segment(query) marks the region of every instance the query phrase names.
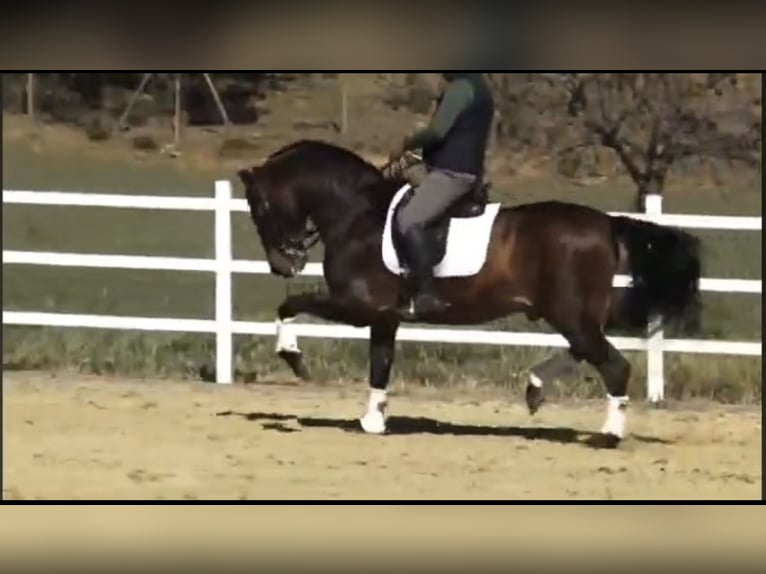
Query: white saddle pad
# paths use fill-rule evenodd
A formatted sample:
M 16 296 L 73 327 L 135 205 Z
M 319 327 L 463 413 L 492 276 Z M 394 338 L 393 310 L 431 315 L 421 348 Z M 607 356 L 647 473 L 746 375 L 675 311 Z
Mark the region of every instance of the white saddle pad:
M 442 278 L 474 276 L 480 272 L 486 260 L 493 225 L 501 206 L 501 203 L 489 203 L 482 215 L 470 218 L 454 218 L 450 221 L 445 252 L 442 261 L 434 267 L 434 276 Z M 397 275 L 402 275 L 404 271 L 394 248 L 392 235 L 393 217 L 395 209 L 411 186 L 407 184 L 396 193 L 389 207 L 382 240 L 382 257 L 385 265 L 389 271 Z

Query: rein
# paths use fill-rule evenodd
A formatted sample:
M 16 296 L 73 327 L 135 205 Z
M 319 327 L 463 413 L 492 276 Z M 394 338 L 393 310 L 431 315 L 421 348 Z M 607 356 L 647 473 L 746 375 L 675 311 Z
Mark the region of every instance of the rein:
M 406 169 L 423 162 L 422 156 L 411 151 L 407 151 L 400 157 L 395 159 L 391 159 L 383 165 L 380 169 L 384 176 L 389 177 L 395 175 L 401 176 Z M 395 173 L 390 171 L 394 168 L 398 169 Z M 385 173 L 389 172 L 387 176 Z

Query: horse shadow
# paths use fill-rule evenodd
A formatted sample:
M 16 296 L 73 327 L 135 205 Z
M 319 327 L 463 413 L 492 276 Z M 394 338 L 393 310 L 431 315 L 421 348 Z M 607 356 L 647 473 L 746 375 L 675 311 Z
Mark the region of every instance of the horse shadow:
M 593 449 L 615 449 L 619 443 L 615 438 L 601 433 L 579 430 L 569 427 L 540 427 L 498 426 L 457 424 L 426 417 L 391 416 L 387 421 L 387 434 L 394 436 L 424 435 L 475 437 L 509 437 L 560 444 L 576 444 Z M 232 411 L 226 411 L 215 414 L 220 417 L 240 417 L 253 422 L 260 422 L 263 429 L 285 433 L 301 432 L 305 428 L 331 429 L 363 435 L 359 421 L 355 419 L 325 418 L 278 413 L 268 413 L 256 412 L 244 413 Z M 672 444 L 672 442 L 660 438 L 635 435 L 630 438 L 645 443 Z M 290 422 L 297 423 L 300 428 L 286 425 Z

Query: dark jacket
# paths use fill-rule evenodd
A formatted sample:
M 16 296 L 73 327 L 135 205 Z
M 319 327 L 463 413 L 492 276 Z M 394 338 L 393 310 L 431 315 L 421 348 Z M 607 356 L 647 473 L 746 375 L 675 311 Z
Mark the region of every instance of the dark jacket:
M 492 91 L 481 73 L 452 73 L 443 75 L 450 83 L 440 100 L 430 126 L 421 135 L 419 142 L 422 146 L 424 160 L 428 168 L 443 169 L 480 176 L 483 174 L 485 157 L 495 110 Z

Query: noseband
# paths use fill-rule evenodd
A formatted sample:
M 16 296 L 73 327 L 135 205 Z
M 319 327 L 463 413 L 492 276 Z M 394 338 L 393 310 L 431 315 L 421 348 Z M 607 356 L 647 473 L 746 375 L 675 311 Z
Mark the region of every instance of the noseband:
M 316 245 L 320 238 L 317 228 L 313 224 L 309 224 L 300 238 L 288 238 L 282 241 L 276 248 L 282 254 L 291 259 L 305 258 L 309 250 Z
M 319 232 L 315 225 L 310 223 L 299 237 L 290 237 L 284 238 L 281 233 L 275 235 L 280 236 L 280 242 L 274 247 L 279 253 L 292 260 L 306 257 L 309 250 L 316 245 L 320 238 Z M 272 225 L 277 222 L 276 218 L 272 215 L 270 203 L 266 196 L 262 196 L 260 199 L 264 217 Z

